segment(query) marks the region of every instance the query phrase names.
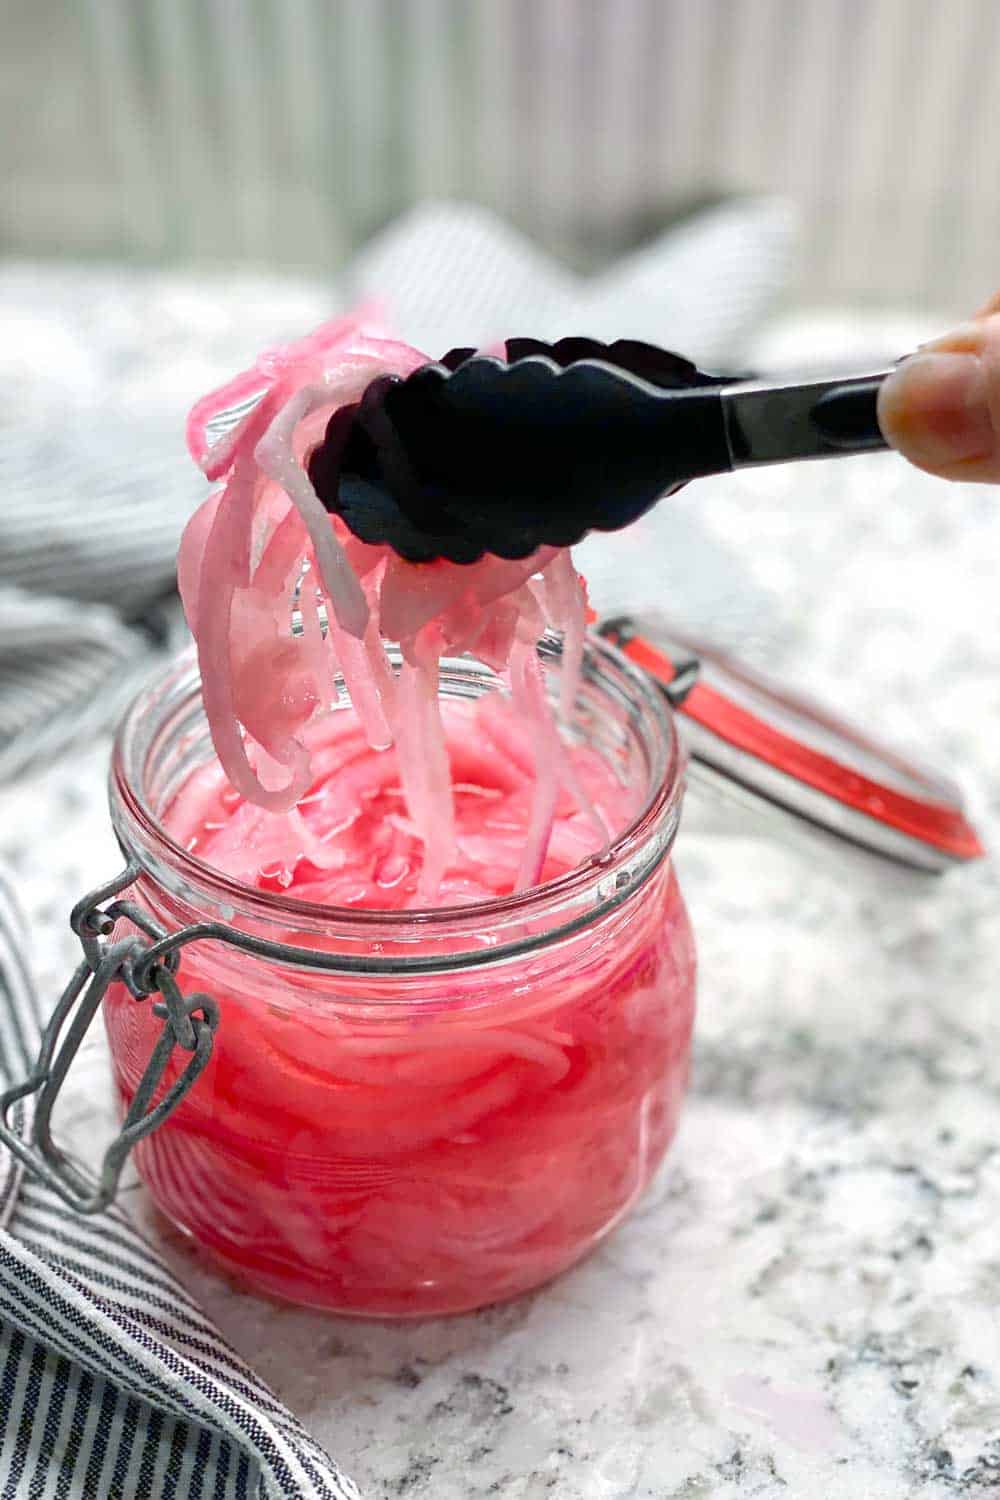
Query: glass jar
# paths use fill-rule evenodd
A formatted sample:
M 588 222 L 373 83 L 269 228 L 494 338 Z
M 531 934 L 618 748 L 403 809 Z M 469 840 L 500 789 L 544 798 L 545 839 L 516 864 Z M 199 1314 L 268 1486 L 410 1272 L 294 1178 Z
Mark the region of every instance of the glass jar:
M 517 1295 L 551 1278 L 585 1254 L 630 1210 L 660 1162 L 676 1127 L 688 1073 L 695 986 L 694 939 L 670 859 L 681 804 L 683 756 L 663 693 L 604 641 L 590 640 L 570 734 L 599 751 L 644 796 L 638 817 L 601 857 L 536 890 L 471 906 L 420 912 L 325 908 L 241 885 L 204 864 L 169 838 L 161 819 L 188 776 L 212 754 L 193 657 L 185 656 L 135 701 L 117 736 L 111 772 L 111 811 L 120 844 L 139 872 L 129 895 L 136 909 L 164 929 L 219 923 L 246 942 L 292 946 L 250 954 L 211 935 L 183 946 L 177 978 L 181 991 L 211 995 L 220 1011 L 212 1052 L 193 1089 L 135 1148 L 138 1168 L 160 1210 L 252 1289 L 295 1302 L 356 1315 L 407 1317 L 460 1312 Z M 131 1105 L 162 1026 L 154 1010 L 119 980 L 108 988 L 103 1011 L 122 1109 Z M 441 694 L 474 698 L 497 684 L 488 669 L 464 660 L 442 663 Z M 560 653 L 548 640 L 540 647 L 549 692 L 558 688 Z M 175 1083 L 185 1060 L 168 1063 L 157 1098 Z

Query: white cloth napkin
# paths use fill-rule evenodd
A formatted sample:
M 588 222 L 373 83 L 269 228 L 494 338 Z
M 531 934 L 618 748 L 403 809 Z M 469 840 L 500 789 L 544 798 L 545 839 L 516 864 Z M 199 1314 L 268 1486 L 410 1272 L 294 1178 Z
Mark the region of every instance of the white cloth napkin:
M 465 204 L 423 204 L 401 219 L 366 247 L 346 273 L 346 285 L 355 297 L 379 302 L 402 337 L 430 353 L 443 354 L 450 347 L 525 335 L 550 340 L 573 333 L 604 340 L 633 338 L 674 349 L 706 367 L 737 367 L 765 315 L 787 284 L 798 220 L 793 206 L 785 199 L 752 198 L 727 201 L 681 221 L 605 270 L 582 276 L 560 263 L 484 208 Z

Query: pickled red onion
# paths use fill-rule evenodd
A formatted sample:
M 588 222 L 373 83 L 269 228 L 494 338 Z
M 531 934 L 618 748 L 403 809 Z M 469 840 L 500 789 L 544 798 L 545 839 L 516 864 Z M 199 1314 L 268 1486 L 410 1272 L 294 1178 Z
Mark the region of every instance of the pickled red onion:
M 569 551 L 558 551 L 543 572 L 547 591 L 546 601 L 553 626 L 563 632 L 563 658 L 560 689 L 560 714 L 564 721 L 570 719 L 579 691 L 585 634 L 587 601 L 582 579 L 576 574 Z
M 364 634 L 368 621 L 368 608 L 357 577 L 350 568 L 325 510 L 315 493 L 307 475 L 296 459 L 292 447 L 293 434 L 299 423 L 312 412 L 329 403 L 329 392 L 321 386 L 308 386 L 297 392 L 279 411 L 254 449 L 254 458 L 263 472 L 284 490 L 298 511 L 309 536 L 327 594 L 341 628 L 359 638 Z
M 515 887 L 518 892 L 528 889 L 539 883 L 555 819 L 561 746 L 546 695 L 534 646 L 518 641 L 512 650 L 510 664 L 512 696 L 514 704 L 528 722 L 533 723 L 537 738 L 535 750 L 535 783 L 528 834 L 521 856 Z
M 390 550 L 363 545 L 324 509 L 307 475 L 308 454 L 338 408 L 355 402 L 373 379 L 385 373 L 408 374 L 427 361 L 417 351 L 374 335 L 357 317 L 328 324 L 300 342 L 263 354 L 254 368 L 196 404 L 188 421 L 188 446 L 209 477 L 224 481 L 188 523 L 178 557 L 179 588 L 198 649 L 205 708 L 219 762 L 239 795 L 279 819 L 288 841 L 318 866 L 336 867 L 337 855 L 307 839 L 295 807 L 316 780 L 305 728 L 332 708 L 335 675 L 341 673 L 368 743 L 374 751 L 395 745 L 408 818 L 424 849 L 417 900 L 432 905 L 457 854 L 452 775 L 438 700 L 438 665 L 443 655 L 471 652 L 501 674 L 530 733 L 533 789 L 526 841 L 517 864 L 516 890 L 541 879 L 562 787 L 603 839 L 604 829 L 560 740 L 535 649 L 547 623 L 565 636 L 560 718 L 569 719 L 579 688 L 585 614 L 584 593 L 568 553 L 547 547 L 515 563 L 488 556 L 472 565 L 406 563 Z M 403 658 L 397 679 L 382 641 L 398 640 Z M 281 849 L 281 840 L 259 828 L 250 841 L 257 848 Z M 226 410 L 236 405 L 239 420 L 210 447 L 211 428 L 226 429 Z
M 210 480 L 220 477 L 231 465 L 236 446 L 248 440 L 248 432 L 254 410 L 284 372 L 294 373 L 309 359 L 322 360 L 327 353 L 341 348 L 348 339 L 361 334 L 363 329 L 379 322 L 373 306 L 358 309 L 345 318 L 328 321 L 302 340 L 263 351 L 251 369 L 242 372 L 223 385 L 200 399 L 190 411 L 186 426 L 187 446 L 194 460 Z M 210 443 L 209 432 L 213 424 L 232 416 L 234 412 L 243 413 L 236 427 L 214 444 Z

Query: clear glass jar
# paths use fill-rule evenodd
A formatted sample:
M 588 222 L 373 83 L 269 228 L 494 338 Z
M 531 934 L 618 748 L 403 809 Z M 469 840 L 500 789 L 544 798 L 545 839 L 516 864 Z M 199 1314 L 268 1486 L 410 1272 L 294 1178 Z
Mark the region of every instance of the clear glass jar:
M 170 839 L 160 820 L 189 774 L 212 755 L 194 662 L 188 655 L 150 686 L 129 711 L 117 737 L 111 773 L 111 812 L 120 843 L 142 870 L 130 896 L 167 929 L 207 920 L 314 955 L 323 968 L 248 954 L 211 939 L 184 947 L 178 976 L 182 989 L 213 995 L 222 1013 L 210 1063 L 172 1115 L 136 1147 L 137 1166 L 159 1208 L 250 1288 L 269 1295 L 353 1315 L 408 1317 L 460 1312 L 517 1295 L 547 1280 L 581 1257 L 629 1211 L 660 1162 L 676 1126 L 688 1072 L 695 983 L 694 939 L 669 857 L 681 807 L 683 761 L 669 709 L 658 690 L 605 642 L 590 640 L 572 730 L 647 792 L 640 815 L 604 857 L 528 893 L 471 906 L 414 913 L 325 908 L 246 887 L 214 871 Z M 119 982 L 106 995 L 103 1010 L 122 1107 L 131 1101 L 159 1031 L 160 1021 Z M 442 664 L 441 693 L 474 697 L 496 684 L 488 670 L 466 660 Z M 548 691 L 558 687 L 559 650 L 542 643 Z

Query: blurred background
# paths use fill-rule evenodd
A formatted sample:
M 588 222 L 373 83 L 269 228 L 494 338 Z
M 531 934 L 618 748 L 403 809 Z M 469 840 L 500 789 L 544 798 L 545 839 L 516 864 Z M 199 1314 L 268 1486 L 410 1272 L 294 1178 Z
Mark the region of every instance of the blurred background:
M 789 195 L 802 213 L 801 249 L 789 287 L 808 301 L 912 301 L 925 308 L 966 307 L 993 287 L 1000 237 L 995 83 L 1000 74 L 1000 9 L 994 0 L 334 0 L 34 0 L 5 0 L 0 137 L 5 160 L 0 245 L 6 254 L 97 257 L 181 264 L 208 261 L 333 272 L 383 225 L 426 197 L 468 200 L 488 206 L 576 265 L 592 266 L 628 249 L 697 200 L 728 193 Z
M 198 396 L 251 362 L 261 347 L 295 336 L 360 299 L 377 300 L 391 329 L 428 352 L 518 334 L 646 337 L 720 369 L 877 369 L 982 301 L 1000 281 L 1000 4 L 995 0 L 358 0 L 0 0 L 0 380 L 0 455 L 6 494 L 0 528 L 0 778 L 110 722 L 148 667 L 149 650 L 180 639 L 172 573 L 179 530 L 205 489 L 181 441 L 185 411 Z M 580 550 L 598 605 L 611 609 L 666 599 L 685 622 L 762 659 L 795 637 L 779 582 L 783 553 L 739 543 L 774 526 L 765 509 L 804 478 L 771 472 L 698 486 L 619 537 Z M 816 467 L 808 492 L 835 510 L 861 462 Z

